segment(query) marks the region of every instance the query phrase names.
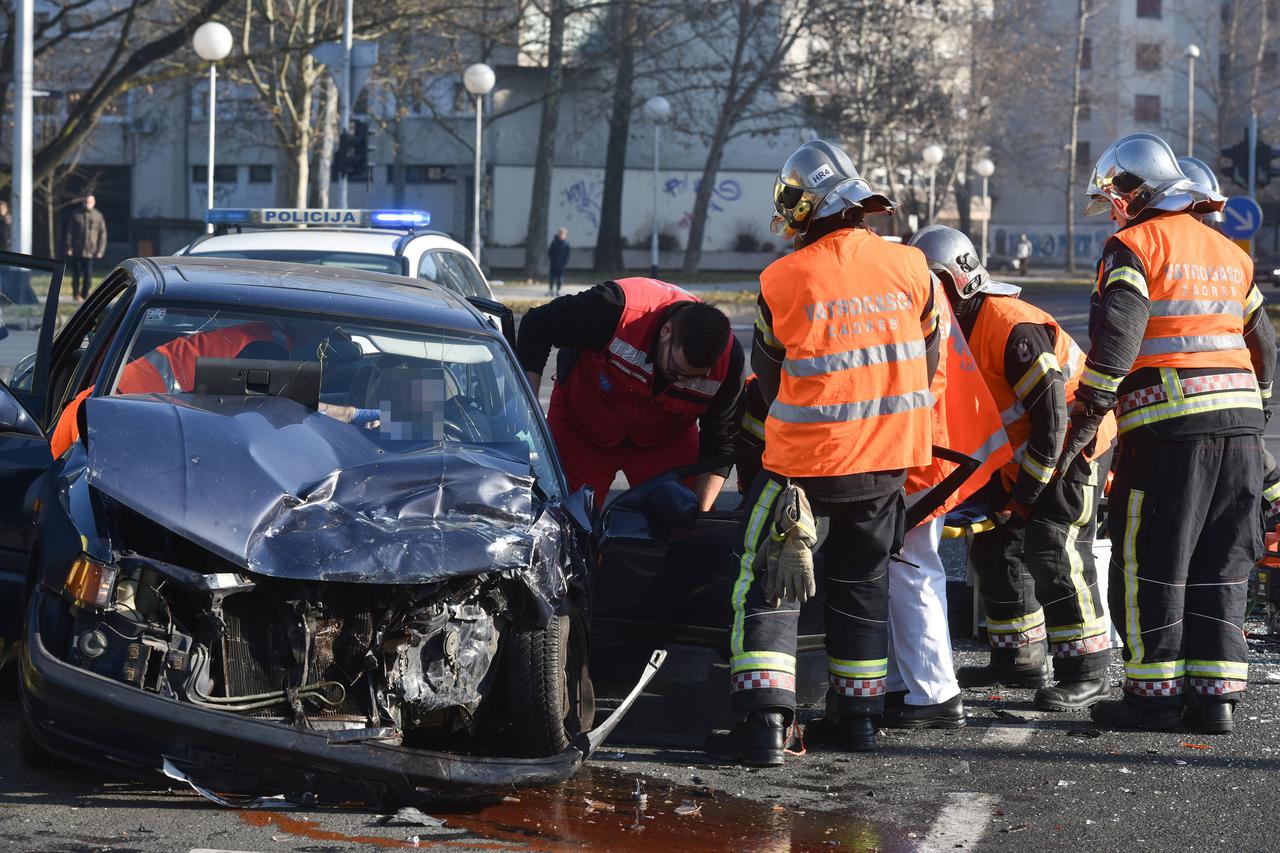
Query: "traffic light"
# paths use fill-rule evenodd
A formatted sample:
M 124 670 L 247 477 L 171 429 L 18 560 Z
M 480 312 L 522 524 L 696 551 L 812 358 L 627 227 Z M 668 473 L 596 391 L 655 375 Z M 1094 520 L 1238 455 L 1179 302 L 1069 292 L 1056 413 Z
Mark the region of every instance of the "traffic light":
M 338 148 L 334 160 L 334 167 L 336 172 L 352 177 L 363 175 L 367 171 L 369 164 L 369 127 L 367 121 L 357 120 L 351 123 L 351 130 L 340 135 Z
M 1280 153 L 1276 149 L 1259 139 L 1256 149 L 1256 182 L 1258 187 L 1266 187 L 1277 170 L 1273 161 Z
M 1221 159 L 1219 165 L 1219 177 L 1224 181 L 1228 179 L 1247 190 L 1250 150 L 1247 137 L 1233 146 L 1221 149 Z M 1274 162 L 1280 158 L 1280 147 L 1274 147 L 1266 143 L 1259 138 L 1254 151 L 1256 187 L 1260 188 L 1268 185 L 1274 175 L 1280 172 L 1280 165 Z

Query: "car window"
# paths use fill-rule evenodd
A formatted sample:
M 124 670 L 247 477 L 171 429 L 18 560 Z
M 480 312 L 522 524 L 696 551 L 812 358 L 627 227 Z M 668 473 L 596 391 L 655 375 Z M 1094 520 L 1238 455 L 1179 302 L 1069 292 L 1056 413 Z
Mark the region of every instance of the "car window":
M 315 362 L 320 368 L 319 412 L 346 424 L 387 452 L 408 453 L 442 442 L 485 446 L 528 463 L 544 494 L 559 495 L 559 483 L 551 463 L 543 421 L 506 349 L 494 338 L 445 329 L 393 327 L 327 316 L 166 304 L 146 308 L 115 378 L 110 393 L 163 400 L 170 395 L 197 396 L 199 388 L 208 388 L 212 369 L 225 367 L 225 360 L 252 359 L 269 362 Z M 224 387 L 216 395 L 229 396 Z M 255 370 L 273 368 L 257 364 Z
M 261 260 L 337 267 L 398 275 L 404 275 L 404 263 L 402 258 L 365 253 L 324 250 L 264 250 L 247 249 L 192 253 L 200 257 Z
M 418 277 L 425 280 L 452 288 L 451 284 L 447 280 L 438 262 L 437 253 L 433 252 L 425 252 L 419 262 Z
M 457 252 L 441 252 L 441 264 L 446 266 L 460 283 L 464 295 L 491 298 L 491 292 L 483 276 L 469 258 Z

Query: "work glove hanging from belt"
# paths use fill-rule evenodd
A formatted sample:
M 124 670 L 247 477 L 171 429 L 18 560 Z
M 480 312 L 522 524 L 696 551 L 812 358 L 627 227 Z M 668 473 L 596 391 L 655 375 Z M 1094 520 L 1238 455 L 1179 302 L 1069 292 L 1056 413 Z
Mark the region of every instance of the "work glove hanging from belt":
M 767 570 L 763 592 L 766 600 L 776 608 L 783 600 L 803 603 L 816 594 L 816 585 L 812 550 L 817 542 L 816 526 L 809 503 L 803 491 L 798 485 L 790 484 L 783 491 L 778 500 L 769 529 L 766 557 Z
M 1107 415 L 1108 410 L 1093 406 L 1077 398 L 1072 404 L 1069 416 L 1069 422 L 1063 450 L 1059 458 L 1056 469 L 1057 477 L 1065 476 L 1077 457 L 1092 445 L 1100 425 Z

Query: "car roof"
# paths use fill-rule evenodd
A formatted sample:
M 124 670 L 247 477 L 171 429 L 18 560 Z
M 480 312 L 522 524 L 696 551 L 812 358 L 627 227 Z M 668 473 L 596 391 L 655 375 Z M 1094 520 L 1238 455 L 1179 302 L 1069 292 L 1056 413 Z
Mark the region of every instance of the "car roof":
M 450 290 L 424 280 L 344 268 L 253 260 L 193 256 L 131 259 L 125 263 L 144 292 L 150 286 L 151 295 L 196 301 L 323 312 L 334 315 L 414 324 L 474 328 L 496 336 L 496 332 L 468 302 Z
M 413 233 L 389 229 L 357 228 L 272 228 L 214 235 L 197 240 L 187 251 L 192 255 L 223 251 L 270 251 L 274 250 L 333 251 L 358 253 L 385 256 L 396 256 L 399 243 L 420 245 L 422 249 L 443 248 L 468 254 L 467 248 L 441 232 Z

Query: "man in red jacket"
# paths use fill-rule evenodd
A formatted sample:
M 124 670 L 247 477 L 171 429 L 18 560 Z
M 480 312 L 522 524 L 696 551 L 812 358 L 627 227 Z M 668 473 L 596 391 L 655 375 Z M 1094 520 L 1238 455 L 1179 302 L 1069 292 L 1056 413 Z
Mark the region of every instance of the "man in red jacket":
M 601 504 L 619 470 L 633 486 L 672 468 L 729 454 L 734 448 L 744 357 L 726 315 L 678 287 L 646 277 L 606 282 L 579 294 L 562 296 L 527 313 L 518 332 L 517 354 L 536 393 L 552 347 L 560 347 L 548 419 L 571 489 L 590 484 Z M 725 469 L 701 475 L 694 484 L 702 509 L 711 509 L 729 471 Z

